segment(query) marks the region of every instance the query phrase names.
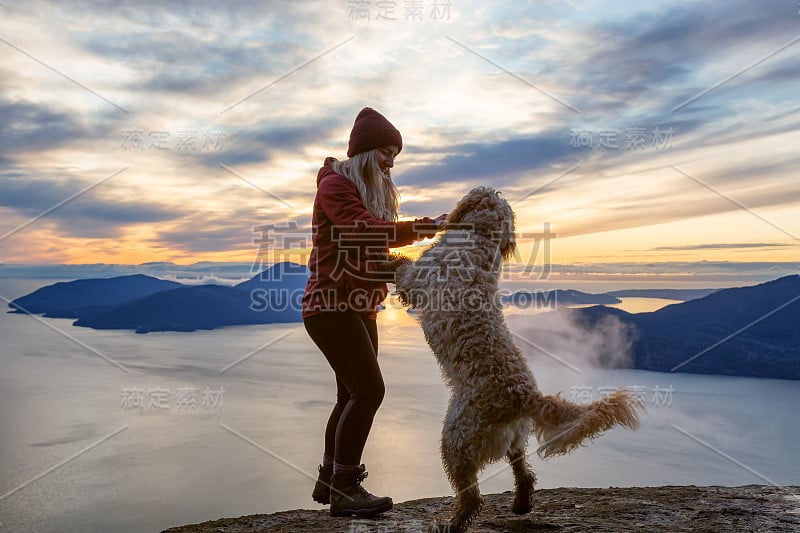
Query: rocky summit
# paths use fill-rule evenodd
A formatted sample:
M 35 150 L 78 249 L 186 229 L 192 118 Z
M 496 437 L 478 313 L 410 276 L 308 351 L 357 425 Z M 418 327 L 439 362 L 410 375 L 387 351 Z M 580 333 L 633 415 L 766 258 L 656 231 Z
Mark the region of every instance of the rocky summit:
M 512 492 L 484 495 L 484 505 L 479 516 L 470 528 L 470 533 L 509 533 L 535 531 L 572 532 L 645 532 L 658 531 L 681 532 L 781 532 L 800 531 L 800 487 L 780 487 L 751 485 L 738 487 L 717 487 L 680 486 L 621 488 L 570 488 L 544 489 L 537 491 L 534 512 L 520 517 L 510 512 Z M 307 533 L 424 533 L 434 522 L 447 520 L 454 501 L 452 497 L 422 499 L 396 504 L 392 511 L 374 519 L 331 518 L 325 510 L 297 510 L 221 519 L 198 524 L 170 528 L 164 533 L 243 533 L 247 532 L 282 533 L 296 532 Z

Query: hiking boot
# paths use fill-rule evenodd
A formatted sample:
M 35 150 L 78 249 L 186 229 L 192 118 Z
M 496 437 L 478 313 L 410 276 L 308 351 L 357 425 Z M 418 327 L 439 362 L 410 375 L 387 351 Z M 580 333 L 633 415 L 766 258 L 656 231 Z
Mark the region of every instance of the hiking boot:
M 392 499 L 388 497 L 376 497 L 364 489 L 361 484 L 368 475 L 363 464 L 357 470 L 337 473 L 332 476 L 330 496 L 331 503 L 330 516 L 348 516 L 369 517 L 390 510 L 393 505 Z
M 333 466 L 331 465 L 326 466 L 320 465 L 318 466 L 319 474 L 312 493 L 312 497 L 314 501 L 326 505 L 330 503 L 330 488 L 331 478 L 333 474 Z

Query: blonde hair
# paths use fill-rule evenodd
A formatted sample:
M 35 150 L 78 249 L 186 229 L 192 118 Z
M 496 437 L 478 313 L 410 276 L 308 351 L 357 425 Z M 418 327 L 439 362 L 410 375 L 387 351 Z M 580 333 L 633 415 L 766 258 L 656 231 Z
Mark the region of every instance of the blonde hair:
M 378 164 L 376 158 L 376 154 L 380 148 L 356 154 L 347 160 L 333 162 L 332 167 L 335 172 L 344 176 L 354 183 L 358 190 L 363 203 L 368 212 L 378 219 L 389 221 L 396 221 L 398 217 L 399 193 L 391 178 L 391 174 L 389 169 L 384 173 Z

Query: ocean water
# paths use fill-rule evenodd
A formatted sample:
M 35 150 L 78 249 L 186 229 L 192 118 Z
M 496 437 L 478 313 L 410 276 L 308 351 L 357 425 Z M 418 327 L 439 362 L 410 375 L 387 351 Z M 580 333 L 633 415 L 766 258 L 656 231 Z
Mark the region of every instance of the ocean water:
M 322 508 L 309 499 L 322 449 L 322 432 L 336 393 L 332 373 L 300 324 L 233 327 L 210 331 L 138 335 L 128 331 L 99 331 L 71 326 L 71 320 L 38 318 L 2 313 L 0 319 L 0 531 L 158 531 L 168 527 L 218 518 L 299 508 Z M 795 407 L 800 404 L 800 382 L 591 368 L 579 348 L 609 342 L 609 337 L 591 333 L 575 336 L 556 359 L 521 341 L 541 388 L 580 401 L 621 385 L 635 389 L 648 409 L 637 432 L 615 429 L 569 456 L 542 461 L 531 452 L 530 461 L 543 488 L 565 486 L 602 487 L 610 486 L 800 484 L 800 456 L 795 452 L 800 435 Z M 392 307 L 379 314 L 380 358 L 387 390 L 363 458 L 371 474 L 364 485 L 375 494 L 389 494 L 397 501 L 452 494 L 439 460 L 438 440 L 448 395 L 414 316 Z M 485 469 L 480 486 L 485 493 L 510 490 L 513 485 L 509 469 L 500 462 Z M 0 295 L 11 300 L 47 283 L 41 280 L 0 280 Z M 669 301 L 626 298 L 621 307 L 634 311 L 651 310 Z M 523 337 L 530 311 L 508 316 L 512 329 Z

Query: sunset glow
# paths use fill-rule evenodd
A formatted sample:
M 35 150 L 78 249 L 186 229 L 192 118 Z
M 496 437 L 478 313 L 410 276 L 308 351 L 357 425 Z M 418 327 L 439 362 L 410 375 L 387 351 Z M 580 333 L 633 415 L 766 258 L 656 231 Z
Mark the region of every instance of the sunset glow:
M 185 265 L 203 261 L 252 262 L 258 253 L 253 228 L 265 224 L 292 225 L 309 234 L 316 172 L 326 155 L 343 158 L 353 118 L 362 106 L 373 106 L 391 119 L 405 137 L 393 173 L 402 194 L 401 212 L 409 218 L 447 213 L 473 185 L 494 185 L 513 204 L 520 233 L 541 232 L 546 223 L 557 236 L 549 243 L 553 263 L 800 262 L 800 240 L 797 72 L 800 44 L 794 44 L 798 22 L 795 3 L 656 3 L 542 2 L 525 6 L 452 0 L 446 13 L 426 9 L 421 18 L 406 18 L 399 7 L 389 19 L 374 6 L 368 19 L 347 3 L 293 2 L 270 8 L 248 3 L 222 13 L 213 4 L 171 13 L 158 3 L 97 10 L 87 7 L 38 10 L 35 3 L 3 5 L 0 116 L 3 124 L 0 164 L 0 263 L 135 264 L 163 260 Z M 542 261 L 531 253 L 533 244 L 521 239 L 521 261 Z

